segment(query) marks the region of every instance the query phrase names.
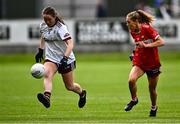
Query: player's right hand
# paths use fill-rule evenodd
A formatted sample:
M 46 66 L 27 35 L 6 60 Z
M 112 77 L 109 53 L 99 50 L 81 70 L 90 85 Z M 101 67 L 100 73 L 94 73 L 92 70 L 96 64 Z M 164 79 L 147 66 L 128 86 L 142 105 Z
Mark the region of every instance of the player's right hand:
M 68 64 L 67 65 L 68 57 L 65 56 L 61 59 L 60 64 L 64 67 L 66 67 Z
M 132 61 L 134 56 L 131 54 L 129 57 L 130 61 Z
M 43 59 L 43 52 L 44 50 L 40 48 L 38 48 L 38 51 L 35 56 L 36 63 L 41 62 Z

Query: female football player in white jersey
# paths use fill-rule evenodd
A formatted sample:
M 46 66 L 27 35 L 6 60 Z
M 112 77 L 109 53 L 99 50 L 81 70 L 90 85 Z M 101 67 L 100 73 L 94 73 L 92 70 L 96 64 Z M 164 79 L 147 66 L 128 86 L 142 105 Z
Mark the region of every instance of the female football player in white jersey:
M 52 88 L 52 80 L 56 72 L 60 73 L 62 76 L 63 81 L 67 90 L 72 91 L 78 94 L 80 98 L 78 104 L 79 108 L 85 107 L 84 106 L 86 102 L 86 90 L 83 90 L 80 85 L 74 82 L 73 74 L 73 70 L 74 70 L 76 66 L 74 53 L 72 52 L 73 46 L 73 40 L 61 16 L 59 16 L 55 9 L 52 7 L 48 7 L 43 9 L 42 14 L 44 21 L 40 26 L 40 31 L 41 35 L 40 46 L 39 46 L 37 54 L 35 56 L 36 62 L 41 62 L 43 58 L 43 54 L 45 50 L 45 60 L 44 64 L 45 68 L 44 85 L 44 93 L 38 93 L 37 96 L 38 100 L 47 108 L 51 107 L 50 106 L 50 99 Z

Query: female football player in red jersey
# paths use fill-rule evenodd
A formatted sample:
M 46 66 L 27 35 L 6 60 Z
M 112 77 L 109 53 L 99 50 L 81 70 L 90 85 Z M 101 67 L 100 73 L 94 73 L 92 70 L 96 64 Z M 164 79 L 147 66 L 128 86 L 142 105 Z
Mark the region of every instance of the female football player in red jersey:
M 131 95 L 131 100 L 127 105 L 125 108 L 125 111 L 130 111 L 133 107 L 135 105 L 138 103 L 137 90 L 136 84 L 137 80 L 141 77 L 146 73 L 149 85 L 149 89 L 151 102 L 151 108 L 149 116 L 154 117 L 156 116 L 157 108 L 157 102 L 156 104 L 157 99 L 157 95 L 156 88 L 159 77 L 160 71 L 160 66 L 161 66 L 159 57 L 158 52 L 158 47 L 162 46 L 164 45 L 164 41 L 156 30 L 152 27 L 152 23 L 155 19 L 153 16 L 146 12 L 141 10 L 137 10 L 129 13 L 128 14 L 126 18 L 127 25 L 129 29 L 129 31 L 134 40 L 135 44 L 135 48 L 132 59 L 132 63 L 133 65 L 129 75 L 128 84 L 129 82 L 129 88 Z

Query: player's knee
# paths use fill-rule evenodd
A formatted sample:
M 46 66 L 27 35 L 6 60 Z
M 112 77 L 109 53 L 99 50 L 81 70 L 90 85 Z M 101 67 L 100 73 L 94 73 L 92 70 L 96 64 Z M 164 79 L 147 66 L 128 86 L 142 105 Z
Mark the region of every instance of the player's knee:
M 45 69 L 45 73 L 44 77 L 47 77 L 45 78 L 49 77 L 50 71 L 47 69 Z
M 136 80 L 135 78 L 130 78 L 128 81 L 130 85 L 131 85 L 135 84 Z
M 149 89 L 150 93 L 156 93 L 156 87 L 152 85 L 149 85 Z
M 46 71 L 44 77 L 45 78 L 50 78 L 54 75 L 52 74 L 48 71 Z
M 157 96 L 157 94 L 156 90 L 151 90 L 149 91 L 151 95 L 152 96 Z

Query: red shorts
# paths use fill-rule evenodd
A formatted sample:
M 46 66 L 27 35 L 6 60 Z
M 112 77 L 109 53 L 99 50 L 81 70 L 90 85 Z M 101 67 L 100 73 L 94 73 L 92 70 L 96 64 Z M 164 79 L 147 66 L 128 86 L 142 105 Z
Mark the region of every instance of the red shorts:
M 155 77 L 159 75 L 161 73 L 160 68 L 161 67 L 157 67 L 152 69 L 147 70 L 142 67 L 138 65 L 135 65 L 141 68 L 146 74 L 148 77 Z M 133 64 L 133 66 L 134 66 L 134 65 Z

